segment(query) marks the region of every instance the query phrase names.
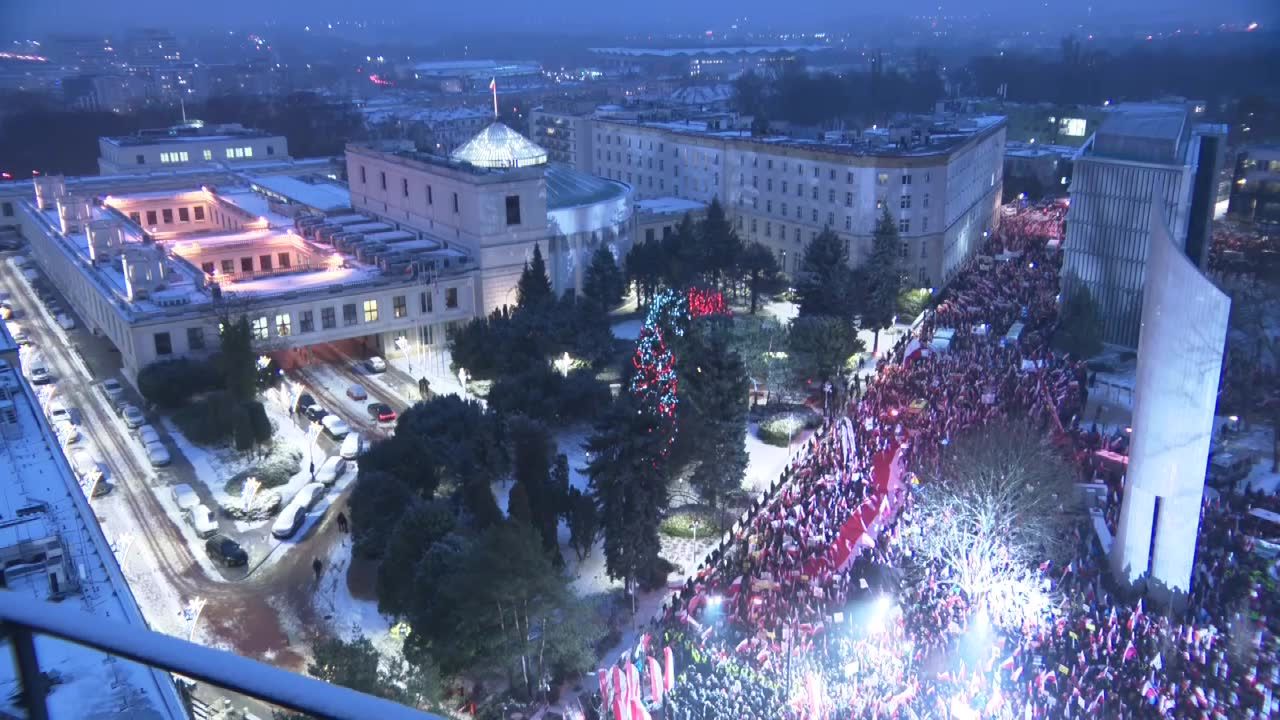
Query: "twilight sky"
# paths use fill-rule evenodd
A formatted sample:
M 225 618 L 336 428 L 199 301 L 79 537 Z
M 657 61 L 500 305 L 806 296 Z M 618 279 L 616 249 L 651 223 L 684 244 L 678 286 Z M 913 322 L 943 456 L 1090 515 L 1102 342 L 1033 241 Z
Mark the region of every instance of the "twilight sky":
M 402 27 L 409 25 L 428 29 L 481 31 L 487 25 L 499 30 L 567 28 L 611 32 L 662 29 L 698 30 L 700 26 L 725 27 L 736 18 L 749 17 L 755 25 L 791 30 L 821 30 L 823 21 L 837 23 L 871 13 L 933 14 L 940 6 L 944 14 L 994 13 L 1003 18 L 1026 20 L 1081 18 L 1091 3 L 1096 17 L 1103 11 L 1132 19 L 1149 15 L 1163 22 L 1183 20 L 1237 21 L 1255 19 L 1266 21 L 1277 15 L 1275 0 L 1003 0 L 896 0 L 890 5 L 852 0 L 806 0 L 798 4 L 769 0 L 642 0 L 486 0 L 472 4 L 435 0 L 173 0 L 0 0 L 0 36 L 22 31 L 40 35 L 52 31 L 110 30 L 133 26 L 188 28 L 195 26 L 247 27 L 270 21 L 304 24 L 338 19 L 391 20 Z

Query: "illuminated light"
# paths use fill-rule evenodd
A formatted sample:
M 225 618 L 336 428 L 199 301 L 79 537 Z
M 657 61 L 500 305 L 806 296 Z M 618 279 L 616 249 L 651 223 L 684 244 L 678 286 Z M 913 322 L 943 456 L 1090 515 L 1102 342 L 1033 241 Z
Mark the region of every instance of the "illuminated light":
M 1246 28 L 1246 31 L 1249 32 L 1255 31 L 1259 27 L 1259 23 L 1255 22 L 1251 22 Z

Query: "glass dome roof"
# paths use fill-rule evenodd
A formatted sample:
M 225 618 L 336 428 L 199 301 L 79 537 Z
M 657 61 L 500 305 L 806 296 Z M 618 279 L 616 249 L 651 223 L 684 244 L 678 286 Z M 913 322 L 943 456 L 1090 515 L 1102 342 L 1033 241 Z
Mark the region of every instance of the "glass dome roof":
M 503 123 L 495 121 L 455 151 L 450 157 L 454 160 L 468 163 L 477 167 L 492 168 L 518 168 L 544 164 L 548 161 L 546 151 Z

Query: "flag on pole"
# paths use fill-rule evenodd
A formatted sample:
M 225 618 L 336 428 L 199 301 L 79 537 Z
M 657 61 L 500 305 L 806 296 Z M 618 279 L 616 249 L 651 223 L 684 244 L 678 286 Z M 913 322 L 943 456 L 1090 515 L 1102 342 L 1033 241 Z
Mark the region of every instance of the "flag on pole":
M 664 648 L 664 690 L 669 693 L 674 687 L 675 678 L 673 652 L 669 646 Z
M 661 667 L 658 661 L 649 655 L 646 659 L 651 700 L 654 704 L 661 705 L 663 696 L 663 675 Z

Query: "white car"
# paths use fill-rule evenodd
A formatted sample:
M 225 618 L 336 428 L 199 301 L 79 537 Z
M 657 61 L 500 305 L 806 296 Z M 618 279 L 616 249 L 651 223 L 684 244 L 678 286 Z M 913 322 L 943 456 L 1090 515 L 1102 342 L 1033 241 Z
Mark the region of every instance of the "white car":
M 285 539 L 295 534 L 304 522 L 307 512 L 305 507 L 291 503 L 281 510 L 271 528 L 271 534 L 278 539 Z
M 25 331 L 19 328 L 15 328 L 11 334 L 16 344 L 21 347 L 31 345 L 31 340 Z
M 181 511 L 186 511 L 200 504 L 200 499 L 190 485 L 186 484 L 179 484 L 172 487 L 171 494 L 174 501 Z
M 365 361 L 365 365 L 370 373 L 381 373 L 387 371 L 387 365 L 384 359 L 378 356 L 372 356 Z
M 290 505 L 296 505 L 304 508 L 309 511 L 325 494 L 327 489 L 324 485 L 318 482 L 305 484 L 294 497 L 290 502 Z
M 69 411 L 61 400 L 54 400 L 49 406 L 48 412 L 50 423 L 56 425 L 60 422 L 71 422 L 71 417 Z
M 56 322 L 65 330 L 72 330 L 76 326 L 74 321 L 67 313 L 61 313 L 56 316 Z
M 78 428 L 73 423 L 64 420 L 54 424 L 54 430 L 60 441 L 64 447 L 74 444 L 79 441 L 81 437 Z
M 326 487 L 333 486 L 346 469 L 346 461 L 342 458 L 338 456 L 333 456 L 326 459 L 317 473 L 316 477 L 316 481 L 325 485 Z
M 158 443 L 161 441 L 158 432 L 149 424 L 144 424 L 136 429 L 139 439 L 144 445 L 152 443 Z
M 32 384 L 39 385 L 46 384 L 52 382 L 53 378 L 48 369 L 43 365 L 33 365 L 30 369 L 30 379 Z
M 193 529 L 196 535 L 201 538 L 207 538 L 217 533 L 218 526 L 210 509 L 202 504 L 198 503 L 184 511 L 184 518 Z
M 171 461 L 171 457 L 167 449 L 164 445 L 158 442 L 148 442 L 144 446 L 149 462 L 152 466 L 157 467 L 168 465 Z
M 72 452 L 71 461 L 72 465 L 76 472 L 84 482 L 89 483 L 95 482 L 101 479 L 103 475 L 101 467 L 92 457 L 88 451 L 83 449 L 78 449 Z
M 121 397 L 124 391 L 123 387 L 116 379 L 108 379 L 102 382 L 101 387 L 103 391 L 111 400 L 115 400 Z
M 126 405 L 121 412 L 121 416 L 128 428 L 135 429 L 140 427 L 146 423 L 146 417 L 136 406 L 130 405 Z
M 321 419 L 321 423 L 326 433 L 335 439 L 341 439 L 348 435 L 351 431 L 349 425 L 343 420 L 335 415 L 326 415 Z
M 363 453 L 365 447 L 363 439 L 360 434 L 352 432 L 346 435 L 343 439 L 340 449 L 340 454 L 342 458 L 350 460 L 356 458 Z

